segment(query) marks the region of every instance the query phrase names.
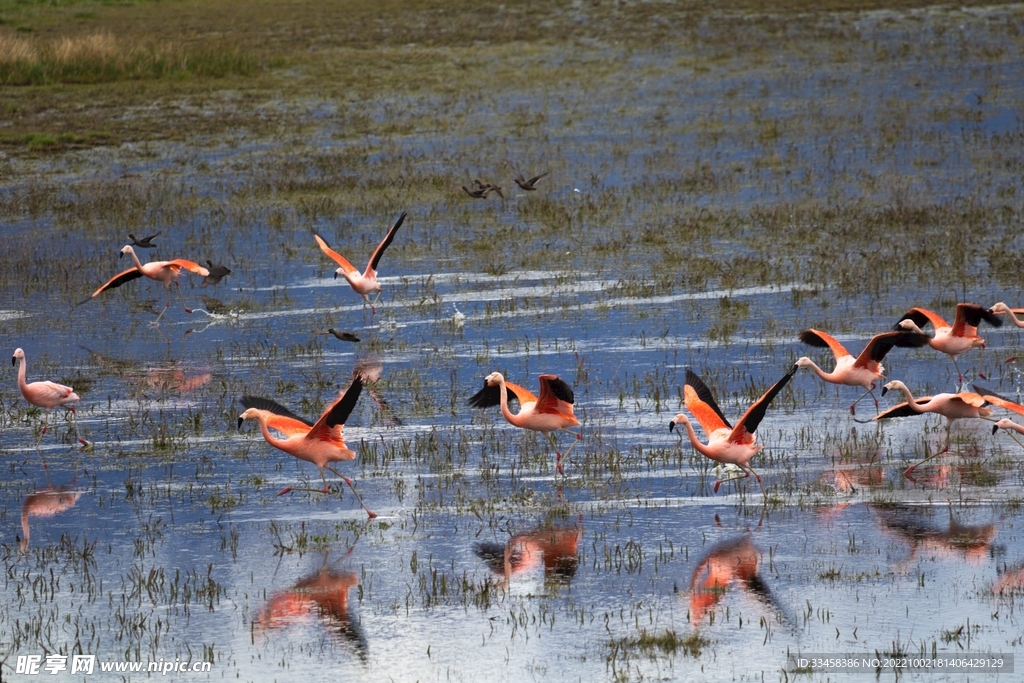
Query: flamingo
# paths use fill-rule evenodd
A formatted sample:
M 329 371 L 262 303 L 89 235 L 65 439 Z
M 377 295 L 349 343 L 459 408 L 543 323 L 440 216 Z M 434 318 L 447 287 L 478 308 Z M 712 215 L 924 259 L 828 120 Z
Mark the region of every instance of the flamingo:
M 514 180 L 520 188 L 526 191 L 536 191 L 536 183 L 541 179 L 550 173 L 550 171 L 542 173 L 536 176 L 526 179 L 520 171 L 514 169 L 515 171 L 515 175 Z
M 928 342 L 931 347 L 950 356 L 958 373 L 958 386 L 964 379 L 957 363 L 957 356 L 975 347 L 984 348 L 984 340 L 977 335 L 977 328 L 982 320 L 996 327 L 1000 327 L 1004 321 L 988 309 L 976 304 L 958 303 L 954 322 L 951 326 L 939 315 L 929 310 L 917 307 L 911 309 L 895 324 L 895 329 L 900 329 L 923 333 L 921 328 L 930 322 L 935 327 L 935 336 Z
M 363 297 L 367 304 L 371 305 L 371 311 L 375 314 L 375 303 L 380 297 L 381 287 L 377 279 L 376 269 L 385 250 L 392 242 L 397 231 L 405 220 L 407 214 L 404 211 L 374 251 L 363 274 L 359 273 L 357 269 L 346 259 L 334 250 L 318 235 L 313 235 L 323 253 L 339 264 L 340 268 L 335 271 L 335 279 L 339 276 L 345 277 L 354 291 Z M 378 294 L 373 304 L 368 298 L 368 294 L 376 290 Z
M 488 408 L 498 404 L 505 419 L 514 426 L 542 433 L 549 441 L 556 453 L 556 470 L 564 476 L 563 461 L 582 437 L 581 433 L 575 433 L 576 439 L 563 456 L 551 433 L 581 425 L 574 413 L 574 394 L 568 384 L 552 373 L 539 375 L 540 393 L 539 398 L 523 387 L 506 381 L 501 373 L 493 372 L 484 378 L 484 388 L 469 399 L 468 404 L 475 408 Z M 508 407 L 509 397 L 511 391 L 514 398 L 520 403 L 519 413 L 513 414 Z
M 325 410 L 315 424 L 293 413 L 285 407 L 269 399 L 251 396 L 242 396 L 241 403 L 246 409 L 238 418 L 239 430 L 245 420 L 254 419 L 259 423 L 260 430 L 267 443 L 297 458 L 314 464 L 318 467 L 324 486 L 322 490 L 311 490 L 318 493 L 325 493 L 329 491 L 323 471 L 325 467 L 341 478 L 350 488 L 370 519 L 378 516 L 368 508 L 355 490 L 351 479 L 342 475 L 328 463 L 353 460 L 357 454 L 346 446 L 343 436 L 343 426 L 357 402 L 363 387 L 361 378 L 357 375 L 348 389 Z M 279 491 L 279 496 L 297 489 L 289 486 Z M 270 429 L 280 432 L 285 438 L 279 438 L 270 433 Z
M 670 433 L 678 423 L 683 425 L 694 448 L 708 458 L 727 466 L 732 465 L 746 472 L 744 478 L 754 474 L 764 493 L 761 477 L 748 464 L 750 460 L 763 446 L 755 444 L 755 431 L 763 418 L 768 406 L 800 368 L 795 366 L 748 408 L 734 428 L 725 418 L 708 388 L 696 373 L 687 367 L 684 391 L 684 405 L 695 417 L 709 439 L 706 445 L 700 442 L 688 418 L 682 412 L 669 422 Z M 722 480 L 717 480 L 713 489 L 716 494 Z
M 904 395 L 907 402 L 896 405 L 872 419 L 876 421 L 925 413 L 933 413 L 944 416 L 947 421 L 947 430 L 945 446 L 942 450 L 910 466 L 904 472 L 905 476 L 911 474 L 916 467 L 939 455 L 948 452 L 950 443 L 951 427 L 955 420 L 963 418 L 988 418 L 994 411 L 986 406 L 990 403 L 984 397 L 974 392 L 943 393 L 928 397 L 915 398 L 905 384 L 897 379 L 884 385 L 882 392 L 883 397 L 889 390 L 900 390 Z
M 27 364 L 25 354 L 22 348 L 17 348 L 14 352 L 12 359 L 12 366 L 20 361 L 18 373 L 18 384 L 20 392 L 26 401 L 32 405 L 46 409 L 43 426 L 37 444 L 37 448 L 47 430 L 47 422 L 49 410 L 59 406 L 65 406 L 72 414 L 72 420 L 78 442 L 86 447 L 90 444 L 81 437 L 77 425 L 76 410 L 72 403 L 76 403 L 81 399 L 71 387 L 48 381 L 26 382 Z
M 834 371 L 828 374 L 807 357 L 800 357 L 795 364 L 801 367 L 809 367 L 823 380 L 830 383 L 862 387 L 866 390 L 850 407 L 851 414 L 855 415 L 855 405 L 870 393 L 878 411 L 879 403 L 873 392 L 876 380 L 884 380 L 884 369 L 881 362 L 887 353 L 895 346 L 903 348 L 917 348 L 928 344 L 930 339 L 927 335 L 904 331 L 894 331 L 878 334 L 872 337 L 858 356 L 854 358 L 841 343 L 831 336 L 819 330 L 809 329 L 800 334 L 799 338 L 803 343 L 820 348 L 829 347 L 835 357 L 836 365 Z
M 1011 308 L 1001 301 L 991 307 L 991 312 L 997 315 L 1004 314 L 1008 314 L 1011 320 L 1017 328 L 1024 327 L 1024 321 L 1016 316 L 1020 314 L 1024 314 L 1024 308 Z
M 126 254 L 130 255 L 135 266 L 114 276 L 79 304 L 80 305 L 106 291 L 120 286 L 128 282 L 143 276 L 163 283 L 167 291 L 172 282 L 176 285 L 185 311 L 191 314 L 192 310 L 186 306 L 177 280 L 183 269 L 205 277 L 209 275 L 209 271 L 205 268 L 194 262 L 184 259 L 176 259 L 168 261 L 152 261 L 146 264 L 142 264 L 131 245 L 125 245 L 120 252 L 119 258 Z M 168 299 L 164 310 L 160 313 L 155 322 L 158 323 L 171 304 Z

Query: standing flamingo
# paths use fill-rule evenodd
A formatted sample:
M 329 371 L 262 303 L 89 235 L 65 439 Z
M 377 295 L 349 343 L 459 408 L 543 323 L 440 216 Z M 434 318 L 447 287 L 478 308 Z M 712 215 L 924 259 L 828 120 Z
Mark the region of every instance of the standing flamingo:
M 986 406 L 990 403 L 984 397 L 974 392 L 943 393 L 928 397 L 915 398 L 903 382 L 896 380 L 886 384 L 881 392 L 883 396 L 890 390 L 899 390 L 905 395 L 906 402 L 897 405 L 873 418 L 874 421 L 926 413 L 933 413 L 944 416 L 947 420 L 947 431 L 945 445 L 942 450 L 910 466 L 904 472 L 905 476 L 911 474 L 916 467 L 939 455 L 948 452 L 950 443 L 951 427 L 955 420 L 963 418 L 988 418 L 994 411 Z
M 678 423 L 684 426 L 691 443 L 696 450 L 712 460 L 727 465 L 734 465 L 746 471 L 744 478 L 754 474 L 764 493 L 761 477 L 749 465 L 749 460 L 764 447 L 755 443 L 755 431 L 763 418 L 768 406 L 800 368 L 795 366 L 747 409 L 734 428 L 728 423 L 717 404 L 711 392 L 696 373 L 687 367 L 684 391 L 684 406 L 695 416 L 708 438 L 708 444 L 701 443 L 697 437 L 692 425 L 684 413 L 679 413 L 669 424 L 670 433 Z M 722 480 L 717 480 L 713 489 L 716 493 Z
M 991 312 L 997 315 L 1003 314 L 1007 314 L 1015 326 L 1019 328 L 1024 327 L 1024 321 L 1016 316 L 1020 314 L 1024 314 L 1024 308 L 1011 308 L 1006 304 L 1002 302 L 998 302 L 990 308 Z
M 939 315 L 929 310 L 917 307 L 911 309 L 897 322 L 895 329 L 902 329 L 922 333 L 922 327 L 929 323 L 935 327 L 935 336 L 928 342 L 931 347 L 950 356 L 958 373 L 958 386 L 963 382 L 963 375 L 957 363 L 957 356 L 975 347 L 984 348 L 984 339 L 978 336 L 977 328 L 982 320 L 996 327 L 1000 327 L 1004 321 L 988 309 L 977 304 L 959 303 L 956 310 L 956 315 L 952 326 Z
M 246 419 L 255 419 L 259 424 L 260 430 L 267 443 L 299 459 L 312 463 L 318 467 L 324 486 L 318 493 L 325 493 L 329 491 L 323 471 L 325 467 L 341 478 L 350 488 L 358 501 L 371 519 L 378 516 L 368 508 L 355 490 L 351 479 L 341 474 L 328 463 L 353 460 L 357 454 L 346 446 L 343 435 L 343 426 L 357 402 L 363 387 L 361 378 L 357 375 L 348 389 L 325 410 L 315 424 L 293 413 L 285 407 L 269 399 L 244 395 L 240 401 L 246 409 L 238 418 L 238 429 Z M 286 487 L 278 495 L 301 489 Z M 280 432 L 285 438 L 279 438 L 270 433 L 270 429 Z
M 89 443 L 81 437 L 77 426 L 76 411 L 75 407 L 69 404 L 78 402 L 80 398 L 71 387 L 48 381 L 26 382 L 27 363 L 23 349 L 18 347 L 14 352 L 12 359 L 12 366 L 19 361 L 18 384 L 21 394 L 28 403 L 46 409 L 44 416 L 44 421 L 37 447 L 47 430 L 47 422 L 49 410 L 59 406 L 65 406 L 72 414 L 72 420 L 78 442 L 87 447 Z
M 381 287 L 377 279 L 376 271 L 380 260 L 385 250 L 392 242 L 397 231 L 405 220 L 407 214 L 404 211 L 374 251 L 365 270 L 362 274 L 346 259 L 334 250 L 318 235 L 314 234 L 315 239 L 323 252 L 341 266 L 335 272 L 335 279 L 339 276 L 345 277 L 354 291 L 363 297 L 367 304 L 371 305 L 371 311 L 375 314 L 375 303 L 380 297 Z M 368 294 L 374 291 L 378 292 L 374 302 L 370 302 Z
M 855 415 L 855 405 L 870 393 L 878 410 L 879 403 L 873 392 L 876 380 L 884 380 L 884 369 L 881 362 L 887 353 L 895 346 L 903 348 L 917 348 L 928 344 L 930 339 L 927 335 L 904 331 L 894 331 L 878 334 L 871 338 L 859 355 L 855 359 L 841 343 L 831 336 L 818 330 L 808 329 L 800 334 L 799 338 L 803 343 L 820 348 L 828 347 L 834 353 L 836 364 L 832 373 L 826 373 L 809 358 L 801 357 L 795 362 L 798 367 L 808 367 L 823 380 L 830 383 L 861 387 L 865 390 L 850 407 L 851 414 Z
M 563 461 L 582 437 L 581 433 L 575 433 L 576 439 L 564 455 L 560 452 L 552 433 L 581 425 L 574 413 L 574 394 L 568 384 L 553 374 L 540 374 L 540 394 L 539 398 L 523 387 L 506 381 L 501 373 L 493 372 L 484 379 L 485 387 L 469 399 L 468 404 L 475 408 L 488 408 L 498 404 L 505 419 L 514 426 L 542 433 L 549 441 L 556 453 L 556 470 L 564 476 Z M 512 392 L 513 398 L 520 403 L 519 413 L 513 414 L 508 407 L 509 397 L 508 392 Z
M 130 255 L 135 264 L 133 268 L 124 271 L 114 276 L 79 304 L 84 303 L 106 291 L 120 286 L 128 282 L 143 276 L 163 283 L 167 291 L 172 282 L 176 285 L 185 311 L 191 314 L 192 310 L 186 306 L 177 280 L 183 269 L 205 277 L 209 275 L 209 271 L 195 262 L 183 259 L 176 259 L 169 261 L 152 261 L 142 265 L 131 245 L 126 245 L 121 250 L 119 258 L 126 254 Z M 154 321 L 158 323 L 170 305 L 169 299 L 164 309 Z

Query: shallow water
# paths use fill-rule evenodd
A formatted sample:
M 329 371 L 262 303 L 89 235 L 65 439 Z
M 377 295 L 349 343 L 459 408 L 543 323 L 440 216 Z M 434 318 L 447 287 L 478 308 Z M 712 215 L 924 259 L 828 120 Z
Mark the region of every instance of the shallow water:
M 212 661 L 211 678 L 294 680 L 301 676 L 387 680 L 783 679 L 788 653 L 1009 653 L 1020 650 L 1021 567 L 1024 560 L 1021 447 L 985 422 L 956 424 L 953 454 L 905 479 L 901 470 L 943 444 L 943 421 L 919 416 L 880 426 L 854 423 L 847 408 L 859 390 L 829 386 L 800 371 L 769 411 L 757 435 L 766 448 L 752 464 L 763 475 L 767 504 L 753 479 L 725 483 L 715 494 L 709 463 L 666 426 L 678 411 L 685 367 L 702 374 L 732 420 L 803 355 L 830 362 L 795 339 L 809 325 L 831 331 L 854 350 L 917 304 L 951 317 L 956 300 L 1022 303 L 1021 287 L 1002 282 L 983 259 L 985 244 L 1017 248 L 1006 226 L 1021 214 L 1020 185 L 1021 90 L 1019 60 L 1007 57 L 978 70 L 951 60 L 887 70 L 827 61 L 808 73 L 821 44 L 764 66 L 726 60 L 691 81 L 676 70 L 683 48 L 634 53 L 629 63 L 646 77 L 616 71 L 600 89 L 508 91 L 472 111 L 467 127 L 496 121 L 521 107 L 548 112 L 547 140 L 499 134 L 499 149 L 554 164 L 540 192 L 475 203 L 457 188 L 494 139 L 428 132 L 395 139 L 352 142 L 331 122 L 332 103 L 311 103 L 301 116 L 316 132 L 305 140 L 235 140 L 198 149 L 175 144 L 74 153 L 4 177 L 5 235 L 17 250 L 0 311 L 0 341 L 27 350 L 30 381 L 45 378 L 72 384 L 82 394 L 78 423 L 93 448 L 76 451 L 69 422 L 57 413 L 36 450 L 40 414 L 27 411 L 12 374 L 0 388 L 4 589 L 0 642 L 5 677 L 21 655 L 83 652 L 108 661 Z M 893 288 L 843 284 L 844 247 L 824 254 L 728 218 L 808 201 L 837 207 L 865 197 L 881 206 L 980 206 L 1011 215 L 978 230 L 976 280 L 938 284 L 914 277 Z M 269 447 L 250 424 L 236 430 L 241 395 L 267 395 L 312 418 L 346 386 L 357 362 L 381 365 L 344 429 L 359 459 L 341 466 L 379 518 L 369 522 L 350 493 L 277 495 L 283 486 L 317 486 L 316 469 Z M 560 480 L 547 441 L 464 404 L 494 370 L 534 390 L 538 373 L 556 373 L 573 385 L 582 435 Z M 365 174 L 406 155 L 410 174 L 438 173 L 453 178 L 443 196 L 389 194 L 386 210 L 356 205 L 335 216 L 284 182 L 319 181 L 326 157 L 356 143 L 374 147 Z M 214 288 L 182 276 L 188 316 L 173 293 L 159 328 L 150 324 L 166 299 L 160 284 L 140 280 L 71 308 L 126 264 L 115 257 L 129 224 L 137 234 L 165 233 L 143 258 L 212 258 L 235 271 Z M 359 266 L 402 210 L 410 216 L 381 262 L 383 293 L 376 316 L 339 280 L 309 234 L 315 230 Z M 963 355 L 960 367 L 1009 399 L 1021 396 L 1017 328 L 984 329 L 986 353 Z M 887 373 L 922 393 L 955 390 L 953 363 L 931 350 L 895 351 L 886 359 Z M 922 18 L 864 16 L 854 50 L 896 49 Z M 661 261 L 657 232 L 699 215 L 708 206 L 727 218 Z M 968 16 L 965 33 L 943 41 L 999 40 L 1019 54 L 1019 40 Z M 733 258 L 762 256 L 774 239 L 778 253 L 768 277 L 728 271 Z M 702 635 L 699 654 L 639 646 L 637 637 Z M 963 121 L 950 102 L 970 107 L 969 92 L 997 90 L 1001 104 Z M 734 573 L 724 591 L 699 591 L 700 579 L 712 565 Z M 719 271 L 700 280 L 685 276 L 696 258 L 718 260 Z M 872 136 L 888 115 L 906 123 L 887 144 Z M 679 171 L 703 165 L 722 178 L 704 186 Z M 359 345 L 315 333 L 330 327 L 360 334 Z M 749 134 L 773 110 L 782 133 Z M 431 102 L 411 97 L 394 105 L 404 117 Z M 198 296 L 215 296 L 231 313 L 208 314 Z M 885 109 L 923 77 L 927 92 Z M 59 185 L 52 204 L 37 212 L 33 198 Z M 725 134 L 710 142 L 702 129 L 721 117 Z M 112 222 L 104 201 L 133 207 Z M 830 275 L 797 278 L 802 261 Z M 384 117 L 396 108 L 379 101 L 369 115 Z M 638 103 L 621 117 L 607 116 L 624 102 Z

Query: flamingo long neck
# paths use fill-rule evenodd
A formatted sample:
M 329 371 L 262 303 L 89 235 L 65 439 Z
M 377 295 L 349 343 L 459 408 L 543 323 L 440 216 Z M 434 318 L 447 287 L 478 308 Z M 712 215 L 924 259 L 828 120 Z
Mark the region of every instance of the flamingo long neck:
M 272 434 L 268 428 L 266 422 L 266 417 L 262 414 L 257 414 L 256 418 L 259 424 L 261 433 L 266 441 L 271 445 L 287 452 L 285 445 L 287 439 L 280 439 Z
M 813 361 L 809 361 L 808 367 L 821 379 L 827 382 L 836 383 L 835 373 L 827 373 L 815 363 Z
M 27 364 L 26 359 L 23 357 L 19 359 L 18 384 L 20 390 L 23 395 L 25 395 L 27 388 L 26 374 L 27 372 Z
M 918 405 L 910 391 L 905 385 L 901 384 L 898 387 L 907 400 L 908 404 L 912 411 L 921 414 L 930 411 L 924 410 Z
M 516 426 L 519 426 L 518 416 L 512 413 L 508 406 L 507 391 L 504 379 L 504 378 L 499 382 L 500 394 L 500 409 L 503 415 L 508 422 Z
M 710 459 L 715 460 L 717 459 L 712 455 L 711 449 L 699 440 L 689 420 L 684 418 L 682 425 L 686 431 L 692 446 L 699 452 Z
M 134 250 L 129 248 L 128 252 L 134 262 L 135 266 L 141 273 L 143 269 L 143 265 L 134 251 Z

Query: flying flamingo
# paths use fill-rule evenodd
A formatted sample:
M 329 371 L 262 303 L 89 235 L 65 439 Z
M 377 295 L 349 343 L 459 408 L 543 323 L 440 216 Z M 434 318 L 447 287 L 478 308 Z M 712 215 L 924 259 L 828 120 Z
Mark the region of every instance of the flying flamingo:
M 1004 321 L 988 309 L 976 304 L 958 303 L 955 317 L 952 326 L 939 315 L 929 310 L 917 307 L 911 309 L 895 324 L 895 329 L 900 329 L 923 333 L 921 328 L 930 322 L 935 328 L 935 336 L 928 342 L 931 347 L 950 356 L 958 372 L 958 386 L 964 379 L 957 363 L 957 356 L 975 347 L 984 348 L 984 340 L 977 335 L 977 328 L 982 320 L 996 327 L 1000 327 Z
M 696 373 L 687 367 L 684 391 L 684 405 L 695 417 L 709 439 L 706 445 L 699 441 L 691 423 L 684 413 L 680 413 L 668 424 L 671 432 L 677 424 L 683 425 L 694 448 L 708 458 L 725 465 L 735 465 L 746 471 L 744 478 L 754 474 L 764 493 L 761 477 L 748 464 L 750 460 L 763 446 L 755 444 L 755 431 L 763 418 L 769 404 L 797 372 L 800 366 L 794 365 L 792 369 L 778 381 L 763 395 L 748 408 L 734 428 L 725 418 L 708 388 Z M 713 489 L 717 493 L 721 481 L 717 480 Z
M 380 260 L 385 250 L 392 242 L 397 231 L 405 220 L 407 214 L 404 211 L 374 251 L 364 273 L 360 274 L 356 268 L 346 259 L 334 250 L 318 235 L 314 234 L 315 239 L 323 252 L 341 266 L 335 272 L 335 280 L 339 276 L 345 277 L 354 291 L 363 297 L 367 304 L 371 305 L 371 311 L 375 314 L 375 303 L 380 297 L 381 287 L 377 279 L 376 271 Z M 374 291 L 379 292 L 373 303 L 369 301 L 368 294 Z
M 963 418 L 988 418 L 994 411 L 986 406 L 991 403 L 979 394 L 971 392 L 943 393 L 928 397 L 915 398 L 903 382 L 896 380 L 888 383 L 883 387 L 882 395 L 891 390 L 899 390 L 905 395 L 906 401 L 876 416 L 874 421 L 926 413 L 933 413 L 944 416 L 947 420 L 947 430 L 945 446 L 942 450 L 910 466 L 903 472 L 908 476 L 917 467 L 931 459 L 949 451 L 951 427 L 955 420 Z
M 1017 328 L 1024 327 L 1024 321 L 1016 316 L 1019 314 L 1024 314 L 1024 308 L 1011 308 L 1001 301 L 990 308 L 991 312 L 997 315 L 1004 314 L 1008 314 L 1011 320 Z
M 486 408 L 498 405 L 505 419 L 514 426 L 542 433 L 549 441 L 556 453 L 556 470 L 564 476 L 563 461 L 582 437 L 581 433 L 575 433 L 576 440 L 563 455 L 551 433 L 581 425 L 574 413 L 574 394 L 568 384 L 555 375 L 543 374 L 539 376 L 540 386 L 539 398 L 523 387 L 506 381 L 501 373 L 493 372 L 484 378 L 485 387 L 469 399 L 468 404 L 475 408 Z M 508 391 L 520 403 L 520 411 L 514 415 L 507 405 L 510 399 Z
M 168 261 L 152 261 L 142 265 L 131 245 L 125 245 L 120 252 L 119 258 L 126 254 L 130 255 L 135 264 L 133 268 L 124 271 L 114 276 L 79 304 L 84 303 L 106 291 L 120 286 L 128 282 L 143 276 L 163 283 L 167 291 L 172 281 L 177 287 L 184 309 L 188 314 L 193 312 L 185 304 L 178 279 L 183 269 L 205 277 L 209 275 L 209 271 L 195 262 L 183 259 L 176 259 Z M 164 309 L 154 321 L 158 323 L 170 305 L 169 299 Z
M 71 387 L 48 381 L 26 382 L 26 372 L 27 365 L 23 349 L 17 348 L 14 352 L 12 359 L 12 366 L 19 361 L 18 380 L 18 385 L 24 399 L 29 403 L 47 410 L 44 414 L 44 421 L 37 448 L 47 430 L 47 422 L 49 410 L 59 406 L 65 406 L 72 414 L 72 420 L 79 443 L 86 447 L 90 444 L 81 437 L 77 426 L 76 411 L 75 407 L 69 404 L 78 402 L 80 398 Z
M 866 389 L 850 407 L 851 414 L 855 415 L 855 405 L 870 393 L 878 410 L 879 402 L 873 393 L 876 381 L 884 379 L 884 369 L 881 362 L 887 353 L 895 346 L 903 348 L 917 348 L 928 344 L 930 339 L 927 335 L 904 331 L 894 331 L 878 334 L 871 338 L 859 355 L 855 359 L 841 343 L 831 336 L 819 330 L 809 329 L 800 334 L 799 338 L 803 343 L 820 348 L 828 347 L 834 353 L 836 364 L 832 373 L 826 373 L 809 358 L 801 357 L 796 362 L 797 366 L 810 368 L 823 380 L 830 383 L 861 387 Z
M 269 444 L 299 459 L 315 464 L 319 469 L 324 486 L 322 490 L 308 489 L 318 493 L 325 493 L 329 491 L 323 471 L 325 467 L 338 476 L 349 486 L 358 501 L 371 519 L 378 516 L 367 507 L 355 490 L 351 479 L 341 474 L 328 463 L 353 460 L 357 454 L 346 446 L 343 436 L 343 426 L 357 402 L 363 387 L 362 379 L 357 375 L 348 389 L 325 410 L 315 424 L 293 413 L 285 407 L 269 399 L 244 395 L 240 402 L 247 409 L 238 417 L 238 429 L 246 419 L 255 419 L 259 424 L 262 435 Z M 278 495 L 302 489 L 285 487 Z M 279 438 L 270 433 L 270 428 L 282 434 L 285 438 Z

